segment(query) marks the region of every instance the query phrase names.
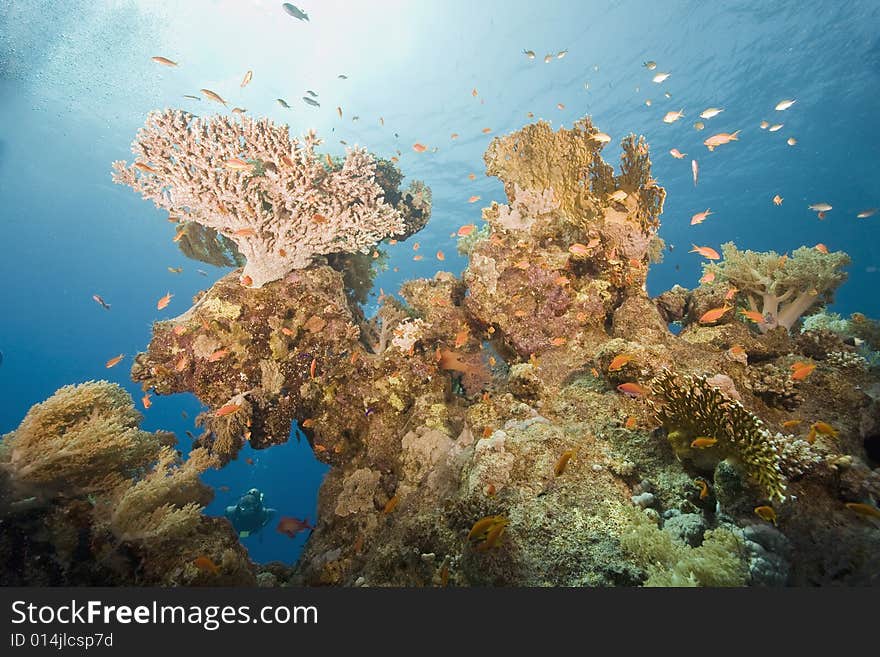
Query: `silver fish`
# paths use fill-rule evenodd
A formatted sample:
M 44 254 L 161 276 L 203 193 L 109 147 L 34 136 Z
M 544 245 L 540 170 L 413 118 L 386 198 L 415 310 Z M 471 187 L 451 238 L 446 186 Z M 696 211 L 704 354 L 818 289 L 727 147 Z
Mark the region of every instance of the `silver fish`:
M 283 107 L 289 109 L 290 107 L 288 103 L 284 100 L 280 98 L 277 98 L 276 101 Z
M 307 96 L 302 96 L 302 100 L 308 104 L 316 107 L 320 107 L 320 103 Z
M 315 98 L 319 97 L 317 96 L 319 95 L 311 90 L 306 90 L 306 93 L 310 95 L 311 97 Z
M 337 77 L 340 79 L 344 79 L 342 80 L 348 79 L 348 76 L 343 74 L 339 74 Z
M 290 3 L 283 3 L 282 7 L 286 13 L 300 20 L 309 21 L 308 15 L 300 9 Z

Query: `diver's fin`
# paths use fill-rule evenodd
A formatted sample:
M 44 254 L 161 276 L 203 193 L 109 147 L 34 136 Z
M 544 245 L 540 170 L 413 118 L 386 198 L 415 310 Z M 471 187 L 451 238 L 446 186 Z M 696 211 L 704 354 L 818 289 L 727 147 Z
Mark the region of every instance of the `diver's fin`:
M 240 531 L 239 533 L 239 537 L 241 538 L 245 538 L 249 536 L 250 535 L 250 531 Z

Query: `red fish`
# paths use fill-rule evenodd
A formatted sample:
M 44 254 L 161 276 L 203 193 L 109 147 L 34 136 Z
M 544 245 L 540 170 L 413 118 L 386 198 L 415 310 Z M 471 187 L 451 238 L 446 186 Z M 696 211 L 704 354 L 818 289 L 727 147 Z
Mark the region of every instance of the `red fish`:
M 309 530 L 315 529 L 313 525 L 309 524 L 308 519 L 302 520 L 288 516 L 282 516 L 279 521 L 276 530 L 280 533 L 284 534 L 291 538 L 295 538 L 297 534 L 308 529 Z

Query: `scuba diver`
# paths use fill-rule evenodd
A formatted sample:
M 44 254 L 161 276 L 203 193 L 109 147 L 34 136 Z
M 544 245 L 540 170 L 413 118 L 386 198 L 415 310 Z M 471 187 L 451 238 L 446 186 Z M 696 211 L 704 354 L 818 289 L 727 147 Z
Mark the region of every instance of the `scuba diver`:
M 257 488 L 252 488 L 242 495 L 237 504 L 226 508 L 225 515 L 231 522 L 241 538 L 245 538 L 260 531 L 270 520 L 275 513 L 275 509 L 267 508 L 263 506 L 264 495 Z

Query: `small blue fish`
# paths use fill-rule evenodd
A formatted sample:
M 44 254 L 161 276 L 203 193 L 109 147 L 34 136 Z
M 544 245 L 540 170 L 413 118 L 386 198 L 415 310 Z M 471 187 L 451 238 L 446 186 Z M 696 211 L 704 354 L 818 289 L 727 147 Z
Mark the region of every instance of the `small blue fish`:
M 283 3 L 282 7 L 286 13 L 300 20 L 309 21 L 308 15 L 297 7 L 290 3 Z

